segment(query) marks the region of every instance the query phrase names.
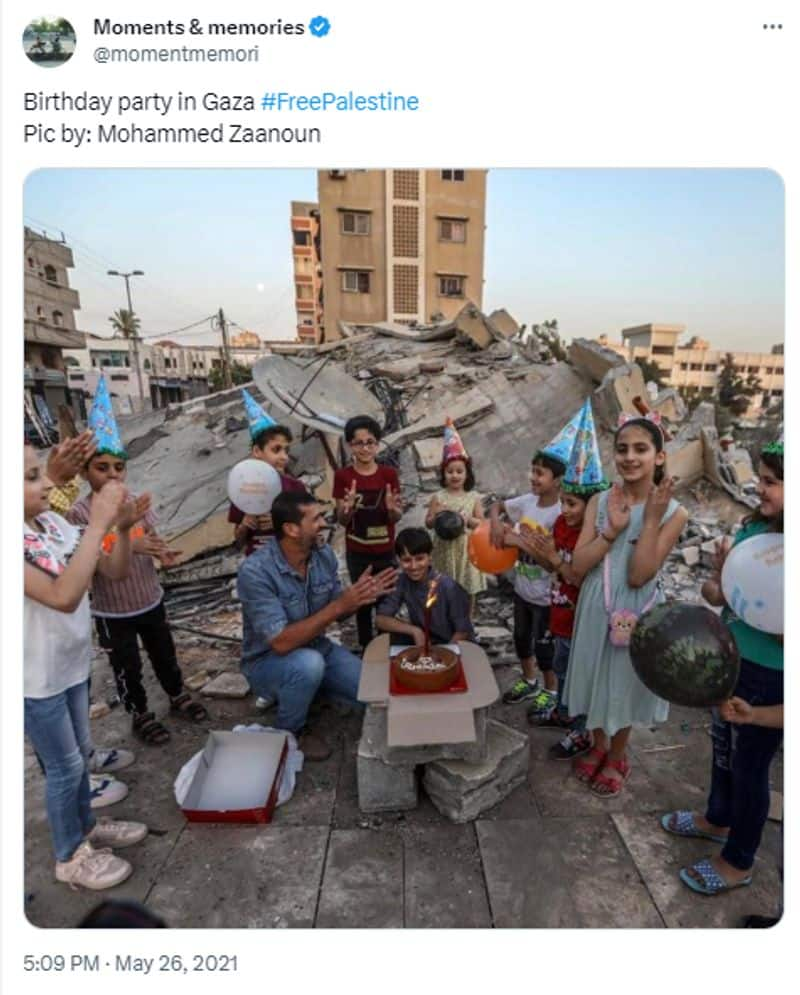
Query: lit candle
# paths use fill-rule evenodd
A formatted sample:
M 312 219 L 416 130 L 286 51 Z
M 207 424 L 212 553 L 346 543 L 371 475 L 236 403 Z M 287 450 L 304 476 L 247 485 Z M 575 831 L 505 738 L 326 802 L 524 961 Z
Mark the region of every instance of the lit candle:
M 437 593 L 438 579 L 434 579 L 430 581 L 425 605 L 424 618 L 424 641 L 423 656 L 427 658 L 431 656 L 430 634 L 431 618 L 431 610 L 437 599 Z

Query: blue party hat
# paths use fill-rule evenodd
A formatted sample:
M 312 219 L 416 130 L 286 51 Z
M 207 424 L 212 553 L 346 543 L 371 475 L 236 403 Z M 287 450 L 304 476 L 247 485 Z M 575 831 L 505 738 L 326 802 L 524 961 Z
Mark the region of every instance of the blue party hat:
M 261 432 L 277 424 L 264 410 L 255 400 L 245 388 L 241 388 L 245 408 L 249 424 L 251 439 L 255 440 Z
M 568 458 L 566 471 L 562 483 L 562 489 L 568 492 L 586 496 L 608 488 L 609 483 L 604 476 L 590 400 L 588 398 L 571 423 L 577 420 L 572 449 Z
M 582 408 L 557 434 L 547 445 L 539 450 L 536 455 L 544 455 L 560 461 L 566 469 L 579 428 Z
M 93 433 L 98 446 L 96 454 L 109 454 L 124 459 L 128 459 L 124 448 L 114 414 L 108 389 L 104 374 L 99 378 L 93 403 L 88 415 L 87 423 L 88 427 Z

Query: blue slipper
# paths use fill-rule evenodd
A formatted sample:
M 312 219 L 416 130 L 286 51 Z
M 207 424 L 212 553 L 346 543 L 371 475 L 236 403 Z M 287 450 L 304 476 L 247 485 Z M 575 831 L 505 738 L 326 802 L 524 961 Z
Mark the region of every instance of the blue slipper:
M 676 811 L 664 815 L 661 819 L 661 826 L 667 832 L 677 836 L 694 838 L 707 839 L 720 844 L 726 844 L 727 836 L 716 835 L 700 829 L 695 823 L 692 811 Z M 669 824 L 674 820 L 674 825 Z
M 726 882 L 713 865 L 709 859 L 703 859 L 694 864 L 689 870 L 693 870 L 702 877 L 702 882 L 690 876 L 686 867 L 680 870 L 679 875 L 682 882 L 692 890 L 701 894 L 714 896 L 723 892 L 750 885 L 752 881 L 752 875 L 734 884 Z

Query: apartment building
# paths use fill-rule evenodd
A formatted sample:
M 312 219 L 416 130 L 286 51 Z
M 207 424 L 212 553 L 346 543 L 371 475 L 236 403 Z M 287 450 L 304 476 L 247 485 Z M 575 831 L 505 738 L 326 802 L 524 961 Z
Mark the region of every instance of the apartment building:
M 341 338 L 339 323 L 369 324 L 384 321 L 425 323 L 455 316 L 468 300 L 482 308 L 486 186 L 486 170 L 444 169 L 358 170 L 324 170 L 318 172 L 318 204 L 292 204 L 292 228 L 299 338 L 316 342 Z M 298 260 L 310 257 L 310 261 L 298 269 Z M 321 285 L 315 281 L 321 271 Z
M 55 240 L 26 226 L 24 233 L 24 379 L 26 414 L 50 426 L 55 424 L 58 406 L 65 403 L 81 416 L 80 396 L 72 397 L 65 371 L 64 350 L 83 347 L 86 336 L 76 328 L 75 311 L 80 309 L 79 293 L 69 286 L 69 270 L 74 267 L 73 253 L 64 241 Z
M 291 204 L 291 222 L 293 265 L 297 337 L 299 341 L 313 344 L 320 341 L 323 321 L 322 273 L 319 205 L 315 203 L 294 201 Z
M 697 336 L 692 337 L 685 345 L 679 345 L 678 340 L 687 330 L 682 324 L 645 324 L 622 329 L 622 343 L 612 343 L 603 335 L 598 341 L 621 354 L 629 361 L 642 358 L 654 363 L 661 369 L 665 383 L 676 388 L 684 388 L 701 396 L 712 397 L 717 396 L 719 375 L 727 354 L 731 353 L 736 372 L 744 379 L 751 375 L 758 377 L 760 390 L 752 399 L 748 414 L 754 414 L 783 397 L 784 387 L 783 344 L 773 346 L 771 352 L 752 352 L 712 349 L 709 342 Z

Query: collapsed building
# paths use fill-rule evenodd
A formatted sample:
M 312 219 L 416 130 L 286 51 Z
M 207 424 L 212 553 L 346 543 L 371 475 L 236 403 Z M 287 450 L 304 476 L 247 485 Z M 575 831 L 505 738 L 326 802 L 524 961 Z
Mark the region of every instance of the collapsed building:
M 552 344 L 519 324 L 504 310 L 487 315 L 468 303 L 455 318 L 426 325 L 385 323 L 363 326 L 340 324 L 342 339 L 300 350 L 294 342 L 257 361 L 248 389 L 295 436 L 289 470 L 333 510 L 331 495 L 334 470 L 346 460 L 342 429 L 348 417 L 359 412 L 373 416 L 384 429 L 381 458 L 398 466 L 406 509 L 399 527 L 422 524 L 430 495 L 437 489 L 443 424 L 451 416 L 474 462 L 478 490 L 488 502 L 525 490 L 531 458 L 591 396 L 606 475 L 613 477 L 613 433 L 620 413 L 636 414 L 644 402 L 659 413 L 668 429 L 667 464 L 681 501 L 690 509 L 690 524 L 667 565 L 667 591 L 673 596 L 697 599 L 702 567 L 709 565 L 715 539 L 731 530 L 756 500 L 753 467 L 746 449 L 719 445 L 712 404 L 700 403 L 689 419 L 681 397 L 671 388 L 658 392 L 644 382 L 640 367 L 594 341 L 573 340 L 566 359 L 555 359 Z M 231 547 L 232 527 L 228 522 L 227 476 L 232 466 L 249 455 L 250 441 L 238 387 L 141 415 L 120 424 L 130 456 L 129 481 L 135 491 L 152 490 L 161 533 L 181 552 L 180 565 L 165 573 L 172 615 L 202 611 L 212 632 L 236 640 L 241 629 L 235 604 L 235 574 L 240 555 Z M 342 534 L 331 525 L 334 550 L 343 554 Z

